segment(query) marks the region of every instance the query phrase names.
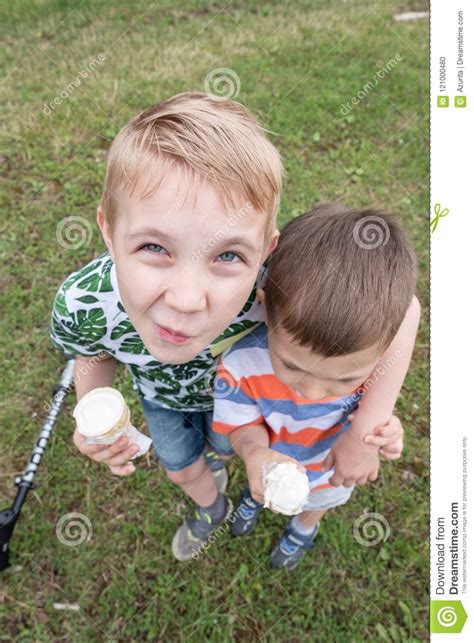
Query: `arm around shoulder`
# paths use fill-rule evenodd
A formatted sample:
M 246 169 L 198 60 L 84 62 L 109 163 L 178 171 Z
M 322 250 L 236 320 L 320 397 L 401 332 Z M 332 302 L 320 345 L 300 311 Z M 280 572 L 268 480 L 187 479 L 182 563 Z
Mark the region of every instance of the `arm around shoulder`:
M 366 389 L 355 415 L 351 429 L 352 433 L 361 437 L 373 431 L 375 427 L 385 425 L 389 420 L 392 414 L 410 364 L 420 320 L 420 314 L 421 308 L 419 300 L 414 296 L 402 323 L 390 345 L 383 354 L 374 370 L 367 380 Z

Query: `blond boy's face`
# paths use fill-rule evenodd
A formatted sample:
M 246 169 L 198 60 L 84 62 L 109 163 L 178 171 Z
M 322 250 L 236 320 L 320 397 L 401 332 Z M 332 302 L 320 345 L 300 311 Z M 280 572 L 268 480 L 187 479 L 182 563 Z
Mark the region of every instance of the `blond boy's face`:
M 369 377 L 376 365 L 380 352 L 378 345 L 346 355 L 326 358 L 316 354 L 307 347 L 298 345 L 286 331 L 279 327 L 269 327 L 269 352 L 272 366 L 278 379 L 300 395 L 307 399 L 317 401 L 329 397 L 342 397 L 350 394 L 362 384 Z
M 108 226 L 102 211 L 98 209 L 97 220 L 116 267 L 118 284 L 121 300 L 130 319 L 151 355 L 160 362 L 180 364 L 191 360 L 220 335 L 241 310 L 253 288 L 259 268 L 276 243 L 277 232 L 269 243 L 264 243 L 267 218 L 243 200 L 232 210 L 225 206 L 215 188 L 208 182 L 196 189 L 182 170 L 176 169 L 169 172 L 154 195 L 146 200 L 127 196 L 123 191 L 119 196 L 119 205 L 112 231 Z

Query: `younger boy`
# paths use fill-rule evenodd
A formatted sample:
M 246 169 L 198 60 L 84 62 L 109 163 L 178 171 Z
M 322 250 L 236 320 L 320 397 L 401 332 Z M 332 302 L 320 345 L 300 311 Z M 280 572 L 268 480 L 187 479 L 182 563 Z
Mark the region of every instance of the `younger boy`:
M 292 519 L 271 553 L 272 567 L 293 569 L 306 551 L 312 547 L 322 517 L 328 510 L 347 502 L 356 483 L 363 484 L 367 481 L 359 476 L 358 469 L 373 452 L 361 450 L 361 441 L 350 434 L 351 418 L 365 391 L 375 385 L 369 377 L 401 326 L 410 306 L 419 306 L 413 296 L 416 277 L 416 261 L 410 244 L 398 224 L 389 216 L 372 210 L 360 211 L 327 204 L 295 219 L 286 226 L 270 259 L 265 291 L 257 291 L 266 311 L 267 326 L 262 325 L 232 346 L 222 357 L 215 382 L 214 431 L 229 435 L 233 449 L 244 459 L 250 488 L 245 490 L 233 516 L 232 533 L 237 536 L 250 533 L 255 526 L 262 507 L 262 466 L 274 462 L 294 461 L 304 466 L 309 480 L 311 493 L 303 512 Z M 412 346 L 403 352 L 396 351 L 390 365 L 399 381 L 403 380 L 412 352 Z M 335 486 L 338 461 L 352 459 L 352 471 L 343 486 Z M 406 336 L 415 336 L 419 317 L 415 314 L 404 331 Z M 371 245 L 364 242 L 364 225 L 380 238 Z M 387 418 L 392 411 L 394 400 L 390 399 L 386 408 Z

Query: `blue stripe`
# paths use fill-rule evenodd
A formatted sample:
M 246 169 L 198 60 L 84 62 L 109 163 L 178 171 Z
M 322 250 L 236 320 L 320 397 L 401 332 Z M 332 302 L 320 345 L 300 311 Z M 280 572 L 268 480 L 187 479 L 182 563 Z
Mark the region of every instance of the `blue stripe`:
M 294 443 L 289 444 L 281 441 L 276 441 L 271 447 L 272 449 L 289 456 L 299 461 L 312 460 L 325 451 L 331 448 L 340 435 L 348 430 L 352 422 L 346 421 L 341 429 L 333 435 L 321 440 L 310 446 L 306 446 Z
M 224 401 L 230 401 L 238 404 L 258 406 L 256 401 L 247 395 L 238 387 L 232 387 L 225 378 L 216 377 L 214 386 L 215 394 L 215 398 L 221 403 Z
M 273 411 L 290 417 L 295 420 L 305 420 L 314 419 L 334 412 L 343 409 L 345 417 L 352 412 L 357 405 L 360 399 L 359 393 L 352 396 L 346 396 L 338 399 L 332 402 L 300 404 L 290 400 L 273 400 L 261 397 L 257 402 L 261 410 L 264 417 L 268 417 Z
M 333 474 L 334 472 L 334 468 L 331 469 L 325 472 L 321 471 L 316 472 L 309 470 L 306 471 L 308 479 L 311 485 L 318 480 L 329 473 Z

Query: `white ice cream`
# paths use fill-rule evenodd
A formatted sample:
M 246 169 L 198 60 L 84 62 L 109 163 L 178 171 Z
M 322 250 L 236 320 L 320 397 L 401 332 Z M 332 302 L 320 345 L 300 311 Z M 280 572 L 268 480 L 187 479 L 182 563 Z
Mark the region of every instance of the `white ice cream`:
M 77 423 L 78 431 L 83 435 L 87 437 L 96 437 L 104 434 L 111 430 L 122 417 L 125 409 L 125 401 L 121 393 L 117 390 L 110 387 L 95 388 L 80 399 L 73 412 L 73 416 Z
M 300 471 L 295 463 L 287 462 L 289 463 L 273 463 L 265 468 L 264 475 L 264 506 L 271 509 L 273 511 L 287 515 L 294 515 L 301 512 L 308 499 L 310 489 L 308 479 L 306 474 Z
M 78 431 L 86 437 L 86 442 L 93 444 L 113 444 L 120 436 L 125 435 L 130 442 L 139 446 L 139 451 L 131 458 L 133 459 L 145 454 L 148 450 L 152 442 L 151 438 L 138 431 L 130 422 L 130 411 L 121 393 L 112 387 L 101 387 L 92 390 L 80 399 L 72 414 L 76 421 Z

